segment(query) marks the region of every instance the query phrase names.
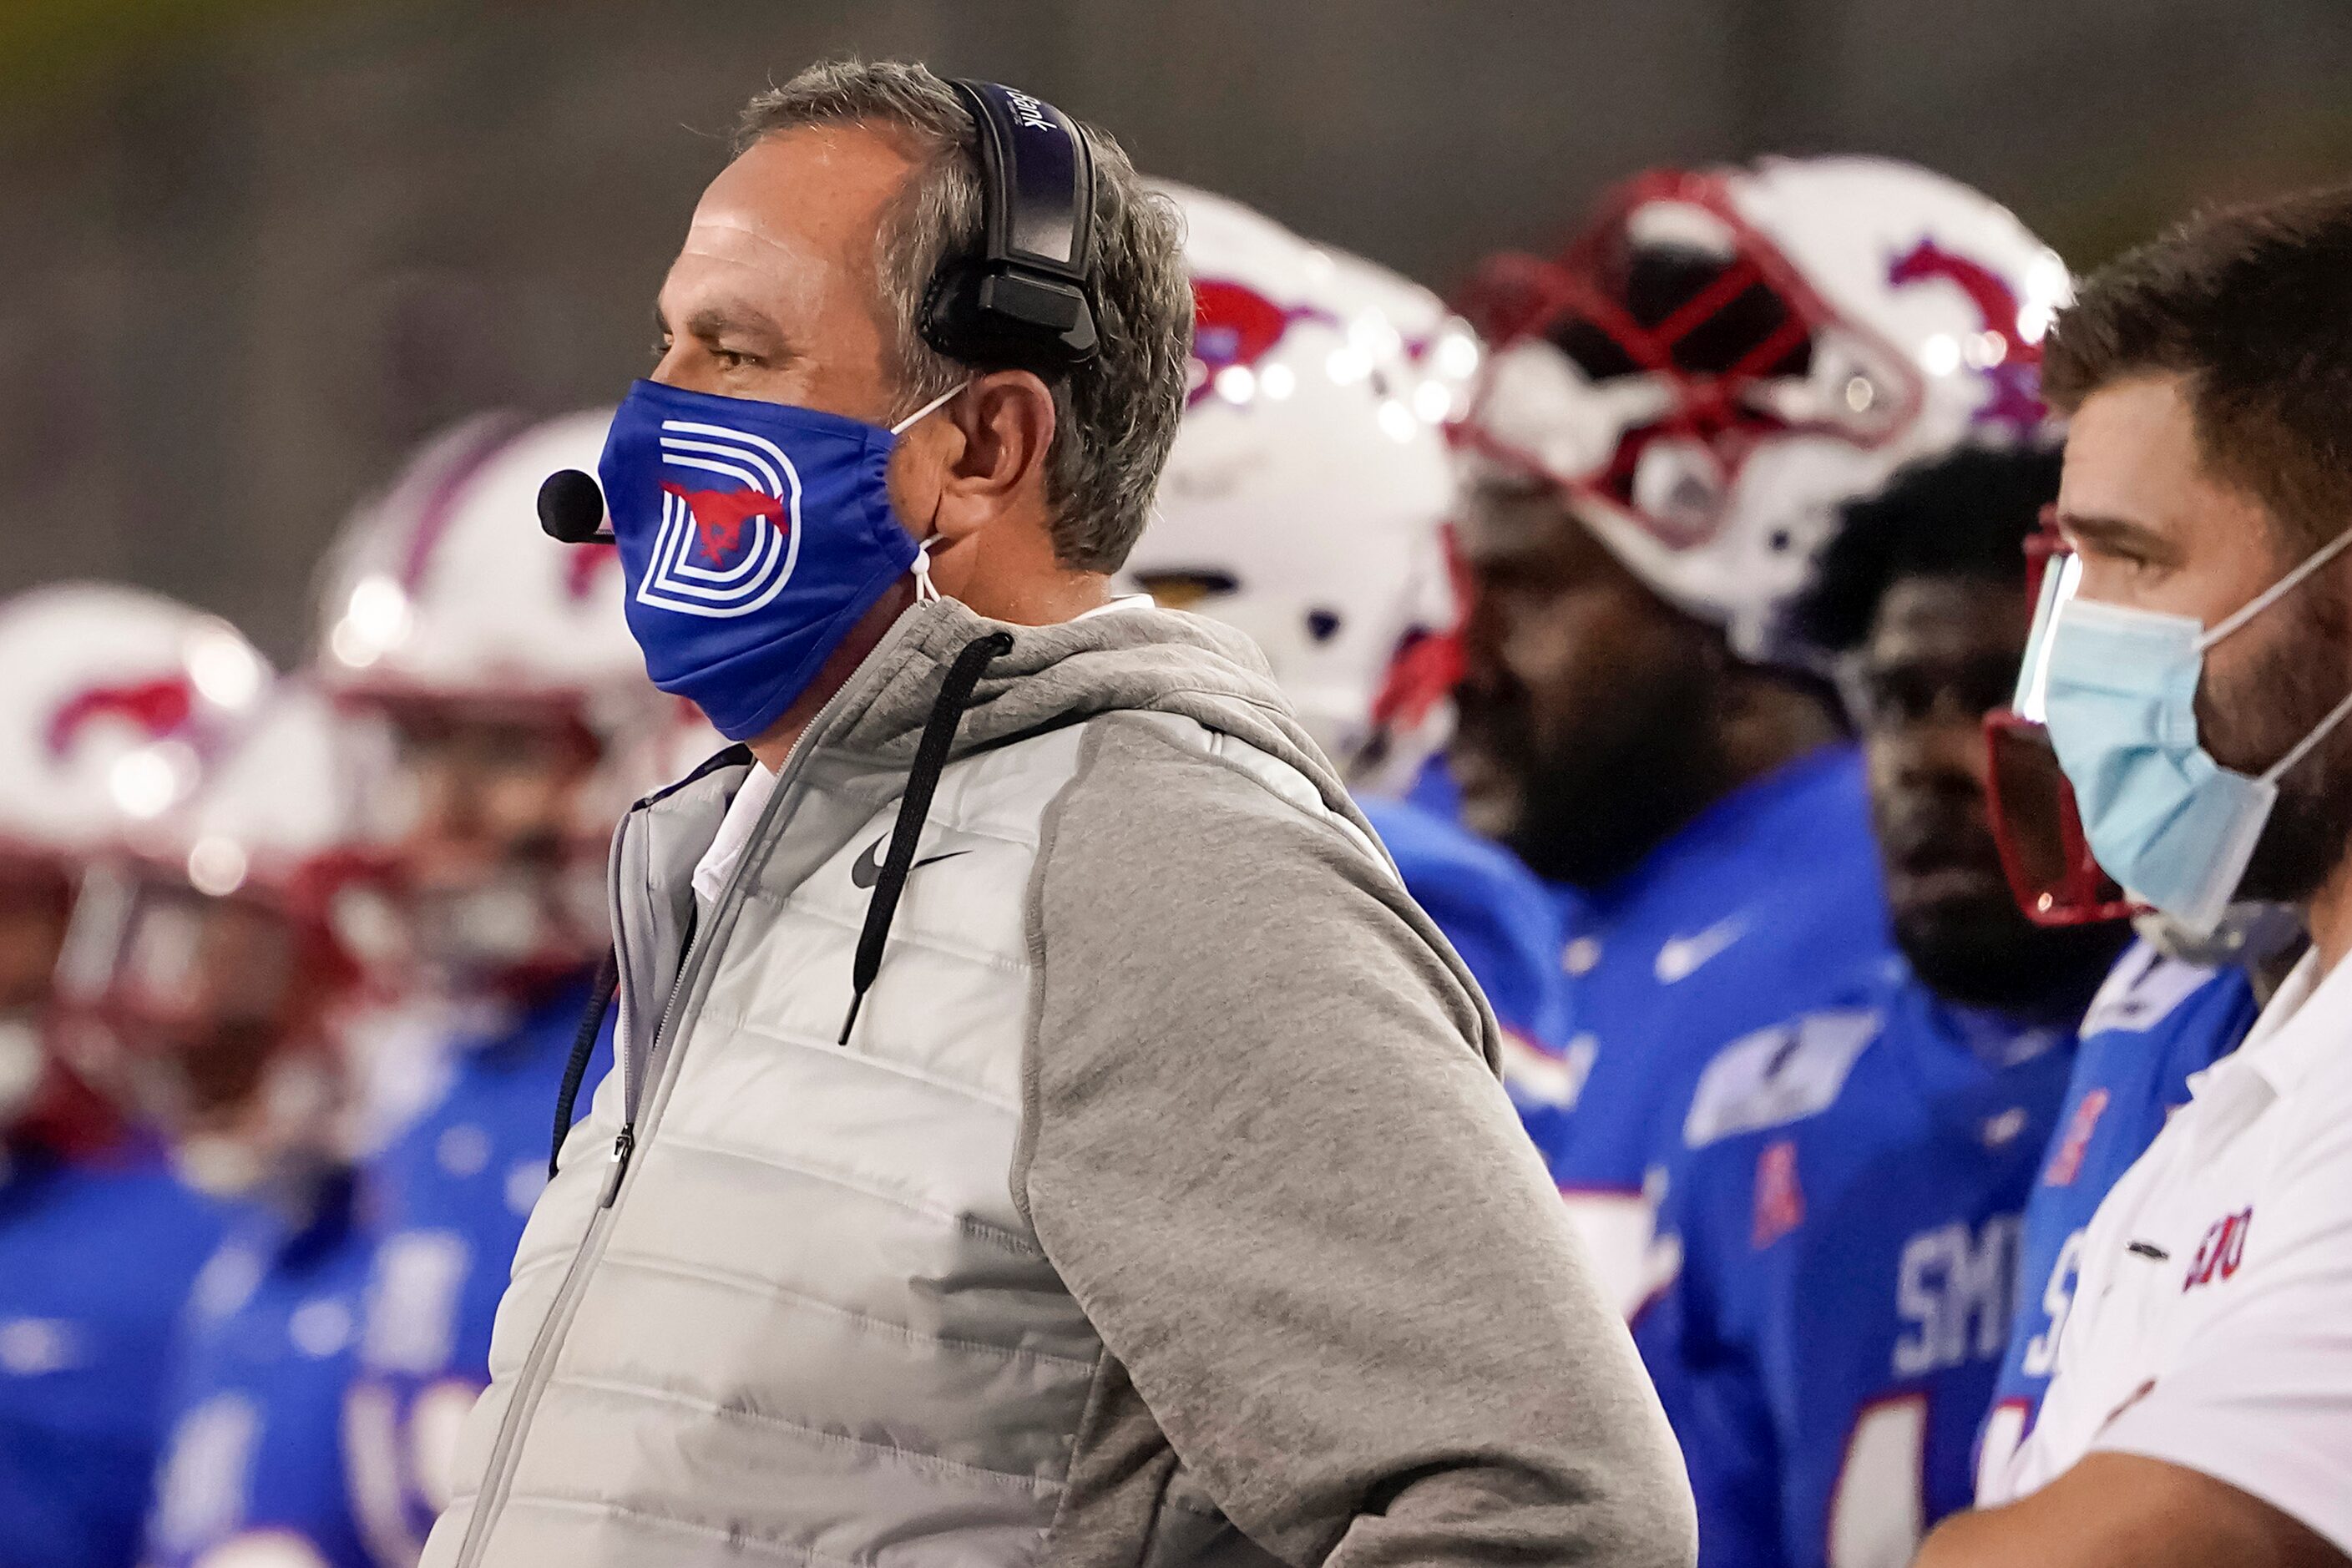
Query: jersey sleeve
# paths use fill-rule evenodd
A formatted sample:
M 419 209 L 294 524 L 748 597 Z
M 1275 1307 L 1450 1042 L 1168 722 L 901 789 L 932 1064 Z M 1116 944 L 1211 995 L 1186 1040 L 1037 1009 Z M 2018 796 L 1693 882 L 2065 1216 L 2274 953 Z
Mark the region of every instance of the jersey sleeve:
M 2234 1282 L 2232 1304 L 2203 1321 L 2154 1385 L 2111 1420 L 2091 1447 L 2158 1458 L 2204 1473 L 2257 1497 L 2352 1553 L 2352 1110 L 2338 1096 L 2305 1112 L 2311 1134 L 2249 1212 L 2242 1238 L 2245 1277 Z
M 1556 915 L 1539 884 L 1505 851 L 1402 802 L 1368 798 L 1359 805 L 1384 844 L 1413 900 L 1438 927 L 1478 983 L 1501 1026 L 1526 1040 L 1548 1040 L 1554 1032 L 1559 940 Z

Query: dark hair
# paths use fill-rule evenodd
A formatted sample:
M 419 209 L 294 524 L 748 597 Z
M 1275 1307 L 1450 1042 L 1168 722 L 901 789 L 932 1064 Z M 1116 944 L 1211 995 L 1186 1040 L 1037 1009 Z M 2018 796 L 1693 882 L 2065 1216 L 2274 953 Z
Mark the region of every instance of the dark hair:
M 1144 188 L 1126 154 L 1106 132 L 1081 123 L 1094 153 L 1097 357 L 1051 381 L 1057 426 L 1045 464 L 1055 555 L 1066 566 L 1108 573 L 1119 567 L 1145 525 L 1181 413 L 1194 310 L 1179 214 L 1171 199 Z M 734 143 L 738 154 L 767 135 L 807 125 L 863 124 L 908 140 L 921 159 L 877 237 L 877 283 L 881 307 L 894 331 L 901 412 L 910 412 L 961 383 L 969 370 L 942 357 L 923 342 L 914 323 L 929 280 L 943 254 L 977 249 L 983 218 L 980 178 L 971 150 L 978 132 L 968 110 L 946 83 L 919 63 L 835 59 L 812 66 L 750 100 L 740 117 Z
M 1793 609 L 1794 628 L 1806 642 L 1828 653 L 1853 649 L 1868 636 L 1882 597 L 1898 579 L 1922 575 L 1969 575 L 2019 583 L 2021 603 L 2025 542 L 2036 528 L 2042 510 L 2057 497 L 2061 459 L 2055 448 L 1965 447 L 1903 468 L 1879 492 L 1844 506 L 1837 531 L 1817 563 L 1812 584 Z
M 2100 270 L 2057 317 L 2044 349 L 2043 390 L 2052 405 L 2069 414 L 2104 386 L 2141 375 L 2181 375 L 2202 459 L 2218 479 L 2264 504 L 2292 554 L 2303 555 L 2352 525 L 2352 184 L 2202 214 Z

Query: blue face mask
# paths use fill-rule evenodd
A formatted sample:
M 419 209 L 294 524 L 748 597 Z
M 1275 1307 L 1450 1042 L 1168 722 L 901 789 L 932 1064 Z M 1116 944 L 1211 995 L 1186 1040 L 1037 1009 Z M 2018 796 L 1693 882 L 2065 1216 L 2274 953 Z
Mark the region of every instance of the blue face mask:
M 889 504 L 886 475 L 897 437 L 962 390 L 954 388 L 888 429 L 803 407 L 693 392 L 640 380 L 616 411 L 598 467 L 626 583 L 625 616 L 656 686 L 693 701 L 730 741 L 753 738 L 769 729 L 811 685 L 822 665 L 877 601 L 912 568 L 921 597 L 931 598 L 925 557 Z
M 2231 903 L 2277 798 L 2279 782 L 2352 710 L 2352 695 L 2260 776 L 2248 776 L 2221 766 L 2199 742 L 2194 706 L 2206 651 L 2279 600 L 2352 542 L 2350 531 L 2324 547 L 2242 608 L 2207 630 L 2196 619 L 2075 598 L 2071 590 L 2080 572 L 2072 561 L 2046 599 L 2028 656 L 2029 684 L 2042 683 L 2021 708 L 2031 715 L 2037 697 L 2061 765 L 2074 792 L 2093 855 L 2124 888 L 2198 934 L 2212 931 Z

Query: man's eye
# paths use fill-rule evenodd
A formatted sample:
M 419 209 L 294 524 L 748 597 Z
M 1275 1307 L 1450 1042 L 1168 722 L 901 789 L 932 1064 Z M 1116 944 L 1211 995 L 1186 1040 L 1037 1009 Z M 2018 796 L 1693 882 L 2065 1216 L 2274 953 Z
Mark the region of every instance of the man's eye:
M 1859 685 L 1865 717 L 1879 723 L 1907 721 L 1922 717 L 1933 705 L 1934 694 L 1927 683 L 1913 673 L 1898 669 L 1866 672 Z

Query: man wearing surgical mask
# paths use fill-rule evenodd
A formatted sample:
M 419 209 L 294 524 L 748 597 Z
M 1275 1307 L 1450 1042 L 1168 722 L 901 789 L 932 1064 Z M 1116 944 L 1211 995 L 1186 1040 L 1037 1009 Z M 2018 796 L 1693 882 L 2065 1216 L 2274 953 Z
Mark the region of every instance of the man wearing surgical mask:
M 618 1059 L 570 1137 L 522 1240 L 428 1568 L 592 1563 L 1688 1563 L 1691 1510 L 1662 1418 L 1496 1079 L 1496 1025 L 1245 639 L 1208 621 L 1112 599 L 1106 586 L 1141 530 L 1181 411 L 1191 309 L 1174 216 L 1109 140 L 1004 87 L 946 83 L 917 65 L 816 66 L 755 100 L 660 291 L 660 357 L 617 411 L 595 477 L 569 473 L 542 496 L 551 528 L 609 517 L 647 671 L 738 744 L 625 814 L 611 856 Z
M 2079 1280 L 2037 1423 L 2007 1467 L 1986 1478 L 1980 1511 L 1955 1519 L 1927 1542 L 1922 1568 L 2343 1564 L 2352 1553 L 2352 566 L 2344 556 L 2352 520 L 2352 188 L 2203 216 L 2110 267 L 2059 318 L 2044 359 L 2044 390 L 2073 413 L 2059 521 L 2079 562 L 2070 595 L 2050 595 L 2041 636 L 2051 734 L 2101 866 L 2134 894 L 2192 930 L 2211 925 L 2232 897 L 2299 905 L 2313 944 L 2237 1053 L 2192 1079 L 2193 1096 L 2100 1206 L 2084 1239 Z

